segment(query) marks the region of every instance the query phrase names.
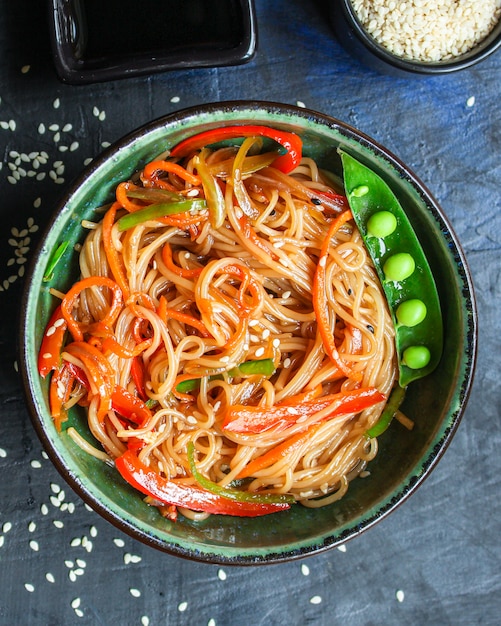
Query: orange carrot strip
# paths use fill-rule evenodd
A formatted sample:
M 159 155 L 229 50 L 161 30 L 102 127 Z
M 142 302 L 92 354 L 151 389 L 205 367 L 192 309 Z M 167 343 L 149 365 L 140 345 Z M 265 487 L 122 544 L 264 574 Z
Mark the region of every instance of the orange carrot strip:
M 166 306 L 162 305 L 162 312 L 165 316 L 162 320 L 167 323 L 168 319 L 171 318 L 183 323 L 191 326 L 198 330 L 203 337 L 207 338 L 211 336 L 207 329 L 201 320 L 198 319 L 191 315 Z M 160 301 L 165 300 L 165 296 L 160 296 Z
M 185 168 L 178 164 L 173 162 L 160 160 L 150 162 L 146 165 L 143 171 L 143 177 L 150 180 L 157 177 L 155 173 L 162 171 L 175 174 L 176 175 L 187 182 L 197 187 L 201 185 L 201 181 L 200 177 L 187 171 Z
M 306 441 L 318 430 L 321 425 L 319 422 L 311 426 L 305 431 L 301 431 L 283 441 L 283 442 L 272 448 L 262 455 L 254 459 L 238 474 L 237 478 L 241 479 L 253 476 L 258 472 L 271 466 L 282 459 L 289 456 Z
M 102 234 L 104 250 L 113 276 L 120 287 L 126 300 L 129 295 L 129 289 L 124 266 L 112 241 L 112 229 L 117 211 L 121 205 L 116 201 L 105 215 L 102 224 Z
M 125 209 L 129 212 L 134 212 L 143 208 L 144 208 L 144 205 L 135 203 L 129 199 L 127 193 L 130 189 L 135 187 L 132 183 L 128 182 L 122 182 L 117 186 L 116 193 L 116 199 L 119 204 Z
M 240 237 L 243 244 L 250 252 L 255 253 L 263 252 L 274 260 L 278 260 L 278 255 L 273 250 L 270 244 L 258 236 L 255 230 L 252 226 L 249 218 L 244 214 L 237 218 L 237 223 L 240 230 Z
M 335 344 L 333 333 L 330 328 L 326 290 L 326 266 L 331 239 L 344 223 L 353 218 L 350 210 L 346 210 L 337 217 L 331 224 L 323 242 L 313 280 L 313 288 L 312 292 L 313 300 L 313 306 L 317 321 L 318 329 L 322 339 L 325 351 L 330 358 L 345 375 L 349 376 L 350 370 L 340 357 Z
M 61 303 L 61 312 L 66 321 L 69 330 L 72 336 L 75 341 L 83 341 L 83 335 L 82 326 L 73 316 L 73 309 L 76 301 L 82 291 L 93 286 L 109 288 L 113 294 L 112 302 L 108 311 L 104 318 L 100 321 L 103 326 L 112 326 L 119 314 L 123 304 L 122 292 L 118 284 L 110 278 L 101 276 L 92 276 L 83 279 L 74 284 L 64 297 Z
M 193 278 L 198 277 L 203 270 L 203 267 L 189 269 L 181 267 L 175 264 L 173 260 L 172 250 L 170 245 L 167 241 L 162 248 L 162 259 L 167 268 L 178 276 L 186 278 Z

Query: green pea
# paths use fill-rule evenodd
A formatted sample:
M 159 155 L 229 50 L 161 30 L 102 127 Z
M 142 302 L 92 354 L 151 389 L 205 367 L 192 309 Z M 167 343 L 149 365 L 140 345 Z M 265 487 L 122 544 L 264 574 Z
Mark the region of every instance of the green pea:
M 378 211 L 370 217 L 367 223 L 367 229 L 368 235 L 380 238 L 384 238 L 392 234 L 397 229 L 397 221 L 395 216 L 390 211 Z
M 366 185 L 360 185 L 352 190 L 352 195 L 358 198 L 363 196 L 366 195 L 369 191 L 369 187 Z
M 408 253 L 398 253 L 389 257 L 383 265 L 383 269 L 386 279 L 392 281 L 402 281 L 411 276 L 415 269 L 415 262 L 412 256 Z
M 427 314 L 427 309 L 425 304 L 422 300 L 416 299 L 410 299 L 401 303 L 396 310 L 396 318 L 401 325 L 408 327 L 414 327 L 423 321 Z
M 410 346 L 404 350 L 403 355 L 403 363 L 409 368 L 414 370 L 423 368 L 427 366 L 430 361 L 431 355 L 429 349 L 425 346 Z

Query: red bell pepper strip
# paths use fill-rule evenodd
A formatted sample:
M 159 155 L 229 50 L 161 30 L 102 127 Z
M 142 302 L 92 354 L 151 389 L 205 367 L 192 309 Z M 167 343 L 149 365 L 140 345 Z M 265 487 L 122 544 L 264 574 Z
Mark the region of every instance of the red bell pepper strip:
M 54 311 L 46 327 L 41 344 L 38 357 L 38 370 L 40 375 L 44 378 L 51 371 L 58 369 L 61 361 L 60 357 L 64 339 L 67 328 L 67 324 L 62 314 L 60 304 Z
M 140 426 L 142 426 L 153 416 L 150 410 L 140 398 L 134 395 L 121 386 L 117 385 L 114 390 L 111 396 L 111 405 L 113 409 L 122 416 Z
M 288 509 L 291 505 L 287 502 L 279 503 L 266 503 L 233 501 L 211 492 L 197 485 L 190 485 L 166 479 L 149 467 L 142 463 L 132 451 L 127 451 L 115 460 L 115 464 L 120 474 L 129 484 L 142 493 L 166 504 L 214 514 L 219 514 L 246 517 L 252 517 L 264 515 Z
M 285 173 L 289 173 L 295 169 L 300 163 L 302 155 L 302 141 L 298 135 L 265 126 L 253 125 L 219 127 L 217 128 L 199 133 L 182 141 L 171 149 L 170 155 L 173 157 L 181 157 L 186 156 L 194 151 L 215 143 L 222 141 L 245 137 L 259 136 L 268 138 L 273 140 L 287 150 L 286 154 L 282 155 L 275 159 L 272 165 L 276 168 Z
M 283 403 L 268 407 L 236 405 L 229 408 L 222 425 L 223 430 L 239 433 L 260 433 L 275 427 L 279 431 L 293 425 L 300 419 L 306 419 L 332 405 L 332 410 L 321 419 L 325 420 L 345 414 L 357 413 L 386 399 L 384 395 L 376 388 L 370 387 L 352 390 L 324 396 L 300 403 L 295 403 L 292 397 L 289 404 Z

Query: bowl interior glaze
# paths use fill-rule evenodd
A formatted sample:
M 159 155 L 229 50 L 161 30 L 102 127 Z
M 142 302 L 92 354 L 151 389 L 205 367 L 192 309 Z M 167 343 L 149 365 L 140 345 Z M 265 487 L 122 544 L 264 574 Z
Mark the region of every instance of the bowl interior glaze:
M 127 533 L 149 545 L 179 556 L 214 563 L 250 564 L 275 562 L 311 554 L 337 545 L 357 535 L 388 514 L 420 484 L 441 456 L 456 430 L 469 394 L 476 358 L 476 310 L 469 272 L 458 242 L 439 206 L 415 175 L 394 156 L 364 134 L 328 116 L 292 106 L 261 102 L 228 102 L 188 109 L 161 118 L 132 133 L 109 148 L 87 168 L 58 208 L 42 240 L 26 281 L 21 328 L 21 366 L 27 399 L 34 426 L 54 464 L 77 493 L 105 518 Z M 441 363 L 434 373 L 409 387 L 404 410 L 416 425 L 411 432 L 396 423 L 380 438 L 380 453 L 370 465 L 370 477 L 353 481 L 346 497 L 339 502 L 316 511 L 295 505 L 290 511 L 262 518 L 240 518 L 213 516 L 202 522 L 192 522 L 181 517 L 174 523 L 163 518 L 120 478 L 114 469 L 81 451 L 66 434 L 56 432 L 48 411 L 48 383 L 37 374 L 37 354 L 43 332 L 56 301 L 49 291 L 50 286 L 65 291 L 78 276 L 77 254 L 72 248 L 85 237 L 81 219 L 96 219 L 95 209 L 109 201 L 116 185 L 168 147 L 201 130 L 236 123 L 264 124 L 299 133 L 304 143 L 304 154 L 315 158 L 324 168 L 340 174 L 339 147 L 355 156 L 382 176 L 396 193 L 414 226 L 432 266 L 443 308 L 445 345 Z M 72 242 L 49 284 L 42 279 L 51 251 L 64 239 Z M 73 409 L 68 422 L 92 441 L 81 410 Z

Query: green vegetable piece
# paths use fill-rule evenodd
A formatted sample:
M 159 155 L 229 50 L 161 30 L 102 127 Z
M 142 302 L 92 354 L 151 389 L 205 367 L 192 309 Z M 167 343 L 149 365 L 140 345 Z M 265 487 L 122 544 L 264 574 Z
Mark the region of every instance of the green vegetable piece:
M 421 300 L 417 299 L 410 299 L 401 303 L 396 310 L 396 317 L 399 324 L 409 327 L 413 327 L 419 324 L 426 318 L 427 310 L 425 303 Z
M 267 358 L 267 359 L 245 361 L 235 368 L 231 369 L 228 373 L 232 376 L 245 375 L 258 375 L 271 376 L 274 372 L 276 370 L 273 359 Z
M 433 371 L 439 363 L 443 348 L 443 323 L 439 297 L 431 269 L 420 242 L 401 204 L 389 186 L 380 176 L 345 152 L 340 150 L 343 168 L 344 186 L 353 215 L 382 284 L 395 327 L 395 338 L 399 368 L 399 384 L 403 387 Z M 369 220 L 382 211 L 391 213 L 396 221 L 396 229 L 381 239 L 369 233 Z M 403 355 L 405 350 L 411 346 L 426 347 L 429 351 L 429 361 L 421 360 L 421 367 L 410 367 Z M 424 305 L 412 311 L 406 310 L 409 305 L 400 310 L 400 305 L 406 302 L 419 300 Z M 409 266 L 414 263 L 415 270 L 406 277 L 399 259 Z M 367 193 L 360 196 L 357 190 L 367 186 Z M 422 316 L 423 307 L 426 312 L 425 316 L 419 323 L 411 324 Z M 398 310 L 401 322 L 396 315 Z
M 119 219 L 117 223 L 120 231 L 124 231 L 143 223 L 152 220 L 171 215 L 175 215 L 185 213 L 189 211 L 198 211 L 206 208 L 206 202 L 203 200 L 185 200 L 178 202 L 174 202 L 155 204 L 149 206 L 145 208 L 125 215 Z
M 386 211 L 378 211 L 370 217 L 367 223 L 367 234 L 379 238 L 384 238 L 392 234 L 397 229 L 397 220 L 393 213 Z
M 425 346 L 409 346 L 404 350 L 403 355 L 403 363 L 408 367 L 414 370 L 421 369 L 427 366 L 429 362 L 431 357 L 429 349 Z
M 413 258 L 409 253 L 402 252 L 390 256 L 384 263 L 383 270 L 386 280 L 395 281 L 403 281 L 412 275 L 415 270 L 415 262 Z
M 276 369 L 274 363 L 273 359 L 268 358 L 266 359 L 246 361 L 233 368 L 228 371 L 229 376 L 234 377 L 244 375 L 262 375 L 268 377 L 272 375 Z M 183 393 L 187 393 L 198 390 L 200 386 L 200 379 L 196 378 L 182 381 L 176 385 L 176 391 Z M 209 377 L 210 380 L 220 380 L 224 377 L 218 374 Z
M 56 266 L 59 262 L 63 256 L 70 242 L 66 241 L 60 244 L 53 252 L 51 256 L 47 265 L 45 273 L 43 277 L 43 282 L 48 282 L 53 278 L 54 274 L 54 270 Z
M 261 503 L 288 503 L 293 504 L 295 500 L 294 496 L 283 494 L 249 492 L 221 486 L 215 483 L 200 473 L 196 466 L 194 458 L 194 446 L 193 442 L 189 442 L 187 448 L 188 459 L 191 473 L 199 485 L 212 493 L 233 501 Z
M 380 416 L 378 421 L 369 429 L 365 432 L 365 436 L 368 438 L 378 437 L 387 430 L 397 411 L 400 407 L 405 397 L 406 389 L 399 386 L 395 386 L 391 393 L 387 403 Z

